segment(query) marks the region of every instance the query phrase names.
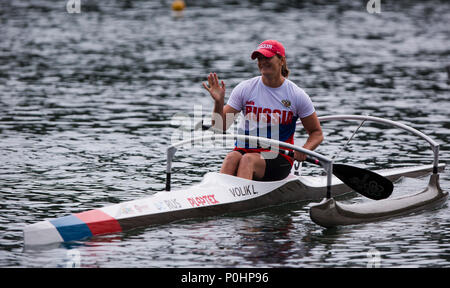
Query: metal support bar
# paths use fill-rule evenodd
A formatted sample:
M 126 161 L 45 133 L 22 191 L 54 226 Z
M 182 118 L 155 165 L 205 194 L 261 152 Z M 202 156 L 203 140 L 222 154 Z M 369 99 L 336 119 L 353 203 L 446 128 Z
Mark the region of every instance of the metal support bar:
M 330 116 L 325 116 L 319 117 L 319 121 L 344 120 L 366 120 L 380 123 L 393 126 L 407 131 L 423 139 L 428 142 L 431 146 L 432 150 L 434 154 L 433 166 L 434 171 L 438 172 L 439 158 L 439 144 L 432 139 L 428 136 L 418 130 L 411 127 L 407 125 L 394 121 L 376 117 L 372 116 L 356 115 L 334 115 Z
M 190 143 L 194 143 L 200 141 L 207 140 L 216 141 L 220 140 L 224 141 L 228 139 L 238 140 L 245 141 L 254 141 L 254 143 L 261 143 L 267 145 L 269 150 L 278 150 L 278 147 L 286 148 L 301 152 L 317 159 L 323 164 L 323 167 L 329 167 L 327 172 L 328 176 L 327 181 L 327 186 L 331 187 L 332 173 L 332 160 L 329 158 L 316 152 L 297 146 L 284 142 L 279 141 L 272 139 L 261 137 L 245 135 L 222 134 L 218 135 L 205 135 L 186 140 L 181 141 L 171 145 L 167 149 L 167 157 L 166 180 L 166 191 L 170 191 L 171 187 L 170 180 L 172 165 L 173 158 L 177 149 L 176 148 L 184 145 Z

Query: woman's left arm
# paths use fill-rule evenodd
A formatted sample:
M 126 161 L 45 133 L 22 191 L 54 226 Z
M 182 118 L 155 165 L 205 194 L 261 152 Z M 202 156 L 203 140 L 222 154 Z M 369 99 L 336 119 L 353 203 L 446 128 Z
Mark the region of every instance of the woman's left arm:
M 306 142 L 302 147 L 310 150 L 315 150 L 324 139 L 320 122 L 315 111 L 312 115 L 300 119 L 305 129 L 309 136 Z M 295 151 L 295 160 L 300 161 L 304 161 L 307 155 L 301 152 Z

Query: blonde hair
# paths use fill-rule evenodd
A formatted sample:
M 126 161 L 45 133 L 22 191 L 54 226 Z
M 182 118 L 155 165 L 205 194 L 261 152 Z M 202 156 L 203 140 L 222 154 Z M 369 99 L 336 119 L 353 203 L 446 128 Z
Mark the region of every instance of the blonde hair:
M 285 61 L 283 65 L 282 64 L 281 72 L 282 76 L 286 78 L 288 78 L 290 71 L 287 66 L 287 64 L 286 57 L 284 57 Z M 281 58 L 282 60 L 283 56 L 277 55 L 280 60 Z

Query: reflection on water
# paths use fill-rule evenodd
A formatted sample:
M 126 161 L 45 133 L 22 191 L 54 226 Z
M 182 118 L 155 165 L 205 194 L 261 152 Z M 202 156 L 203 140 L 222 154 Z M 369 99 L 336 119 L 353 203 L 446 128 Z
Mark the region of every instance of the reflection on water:
M 175 223 L 158 227 L 143 227 L 129 232 L 35 250 L 23 251 L 22 227 L 29 223 L 141 197 L 164 189 L 165 150 L 176 130 L 172 120 L 175 114 L 194 115 L 194 105 L 202 106 L 202 114 L 209 114 L 212 108 L 211 98 L 202 90 L 201 83 L 209 72 L 217 72 L 227 85 L 227 95 L 240 81 L 258 75 L 257 66 L 248 57 L 257 44 L 266 38 L 276 38 L 285 44 L 291 80 L 305 89 L 314 102 L 319 115 L 342 114 L 368 114 L 408 123 L 441 143 L 441 159 L 448 162 L 449 107 L 449 39 L 450 5 L 441 1 L 382 3 L 381 14 L 368 14 L 363 3 L 316 1 L 190 1 L 181 18 L 172 14 L 169 1 L 81 1 L 81 14 L 67 14 L 63 1 L 6 1 L 0 9 L 0 126 L 0 206 L 0 266 L 65 267 L 71 257 L 79 255 L 83 267 L 347 267 L 367 267 L 367 251 L 372 248 L 380 252 L 382 267 L 415 266 L 449 267 L 449 208 L 377 223 L 325 230 L 312 223 L 308 215 L 309 203 L 301 203 L 238 215 Z M 380 134 L 379 125 L 366 123 L 339 156 L 339 161 L 361 165 L 372 169 L 431 163 L 432 155 L 427 143 L 391 128 Z M 204 173 L 217 170 L 227 149 L 208 148 L 178 151 L 173 187 L 185 186 L 200 181 Z M 327 139 L 317 151 L 327 155 L 336 154 L 359 123 L 323 123 Z M 395 195 L 419 191 L 427 180 L 405 179 L 396 184 Z M 449 191 L 450 175 L 445 171 L 441 176 L 441 187 Z M 297 136 L 297 145 L 305 140 L 305 132 L 300 129 Z M 345 201 L 366 201 L 357 196 Z M 307 167 L 314 173 L 320 173 L 317 168 Z M 67 253 L 75 248 L 80 254 Z

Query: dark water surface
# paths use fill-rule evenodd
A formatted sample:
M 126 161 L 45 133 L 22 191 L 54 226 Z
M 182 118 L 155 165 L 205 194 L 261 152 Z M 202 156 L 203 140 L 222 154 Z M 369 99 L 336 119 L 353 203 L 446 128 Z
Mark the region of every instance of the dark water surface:
M 402 122 L 422 131 L 440 143 L 442 161 L 449 162 L 450 106 L 449 80 L 450 58 L 450 4 L 445 1 L 398 1 L 394 4 L 381 3 L 381 14 L 368 14 L 365 1 L 320 3 L 316 1 L 298 3 L 293 1 L 191 1 L 181 17 L 170 11 L 170 1 L 81 1 L 81 14 L 68 14 L 65 1 L 12 1 L 3 1 L 0 10 L 0 242 L 0 267 L 65 267 L 75 255 L 83 267 L 366 267 L 373 251 L 379 252 L 381 267 L 450 267 L 450 209 L 447 204 L 441 209 L 381 222 L 326 230 L 314 224 L 307 213 L 311 203 L 298 203 L 245 214 L 186 221 L 155 227 L 145 227 L 128 232 L 44 249 L 24 250 L 22 230 L 26 224 L 138 198 L 164 189 L 165 149 L 177 129 L 174 115 L 194 116 L 194 105 L 206 116 L 212 108 L 212 101 L 200 85 L 210 71 L 217 72 L 227 85 L 227 96 L 240 81 L 258 75 L 257 67 L 250 57 L 252 51 L 263 39 L 274 38 L 285 44 L 292 79 L 311 96 L 319 115 L 344 114 L 368 114 Z M 338 159 L 373 169 L 432 163 L 432 153 L 425 141 L 390 128 L 382 135 L 377 125 L 365 125 Z M 173 184 L 176 188 L 199 182 L 204 173 L 217 170 L 227 149 L 206 148 L 178 152 Z M 324 123 L 325 141 L 317 151 L 331 157 L 344 143 L 358 123 Z M 403 179 L 396 184 L 394 195 L 413 193 L 426 185 L 427 179 Z M 447 169 L 441 176 L 441 187 L 450 191 L 450 174 Z M 300 128 L 295 142 L 301 146 L 306 136 Z M 356 194 L 344 201 L 367 201 Z

